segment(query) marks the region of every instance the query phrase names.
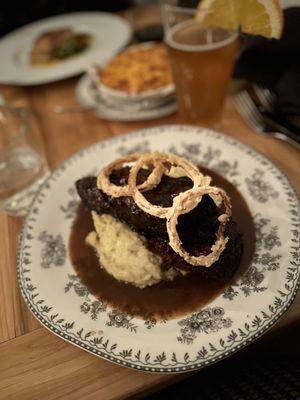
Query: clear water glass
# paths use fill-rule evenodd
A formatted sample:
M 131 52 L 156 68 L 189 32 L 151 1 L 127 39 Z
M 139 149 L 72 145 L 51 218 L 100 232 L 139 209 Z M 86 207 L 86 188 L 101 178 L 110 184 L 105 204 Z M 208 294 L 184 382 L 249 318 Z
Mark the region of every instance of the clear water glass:
M 24 216 L 36 192 L 45 178 L 49 173 L 48 166 L 40 145 L 34 137 L 30 129 L 28 111 L 23 108 L 16 108 L 4 106 L 0 106 L 0 210 L 1 210 L 12 216 Z

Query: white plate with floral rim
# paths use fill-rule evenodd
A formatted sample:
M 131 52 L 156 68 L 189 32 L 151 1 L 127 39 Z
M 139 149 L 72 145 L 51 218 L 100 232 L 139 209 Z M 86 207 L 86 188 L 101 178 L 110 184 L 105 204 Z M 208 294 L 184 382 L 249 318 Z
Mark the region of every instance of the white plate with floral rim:
M 19 284 L 28 307 L 43 325 L 60 337 L 100 357 L 121 365 L 145 371 L 166 373 L 187 371 L 202 368 L 233 354 L 266 332 L 283 314 L 290 306 L 296 295 L 299 284 L 299 206 L 297 196 L 284 175 L 264 156 L 235 140 L 215 131 L 197 127 L 175 125 L 151 128 L 97 143 L 75 154 L 54 171 L 37 194 L 32 204 L 23 229 L 19 248 L 18 267 Z M 256 247 L 254 259 L 250 268 L 234 286 L 230 286 L 202 310 L 184 317 L 163 322 L 134 318 L 110 308 L 93 297 L 76 277 L 68 256 L 67 245 L 71 226 L 79 200 L 74 189 L 74 183 L 78 178 L 96 171 L 117 157 L 134 151 L 151 151 L 158 150 L 171 151 L 193 159 L 198 163 L 218 172 L 236 185 L 246 200 L 253 216 L 256 228 Z

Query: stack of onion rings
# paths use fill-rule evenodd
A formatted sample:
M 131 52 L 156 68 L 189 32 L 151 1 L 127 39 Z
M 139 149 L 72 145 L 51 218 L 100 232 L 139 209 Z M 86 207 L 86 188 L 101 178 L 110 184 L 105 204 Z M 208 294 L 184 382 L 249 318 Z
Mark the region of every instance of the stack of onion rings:
M 97 187 L 107 194 L 113 197 L 130 196 L 134 199 L 135 203 L 145 212 L 153 216 L 166 219 L 166 225 L 169 238 L 169 244 L 171 248 L 187 262 L 192 265 L 209 267 L 218 259 L 225 248 L 229 238 L 224 236 L 226 224 L 231 216 L 231 202 L 225 191 L 217 187 L 210 186 L 211 178 L 203 175 L 195 164 L 175 154 L 154 152 L 155 153 L 135 153 L 118 159 L 102 169 L 97 179 Z M 218 218 L 220 223 L 216 235 L 216 240 L 211 248 L 211 252 L 207 255 L 193 256 L 184 250 L 177 231 L 178 216 L 191 212 L 201 201 L 204 194 L 212 195 L 211 197 L 215 202 L 215 197 L 220 197 L 225 210 Z M 171 207 L 163 207 L 151 204 L 146 199 L 142 192 L 150 190 L 157 186 L 160 182 L 162 177 L 169 169 L 171 164 L 182 168 L 193 183 L 193 187 L 190 189 L 177 195 L 174 199 Z M 110 182 L 110 175 L 113 170 L 121 169 L 126 164 L 134 162 L 130 170 L 127 186 L 118 186 Z M 153 165 L 153 169 L 147 179 L 140 185 L 136 184 L 138 172 L 149 165 Z

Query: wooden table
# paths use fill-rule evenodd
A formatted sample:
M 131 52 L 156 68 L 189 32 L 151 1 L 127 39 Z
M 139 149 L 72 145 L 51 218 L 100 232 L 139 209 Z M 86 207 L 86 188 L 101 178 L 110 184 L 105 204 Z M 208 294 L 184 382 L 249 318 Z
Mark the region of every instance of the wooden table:
M 0 399 L 75 399 L 85 400 L 90 399 L 119 399 L 134 396 L 140 396 L 146 392 L 153 391 L 184 377 L 184 375 L 162 375 L 139 372 L 118 366 L 98 358 L 62 340 L 48 331 L 33 317 L 23 301 L 17 282 L 16 273 L 16 257 L 19 234 L 23 219 L 12 218 L 0 213 L 0 246 L 1 252 L 0 265 Z M 57 114 L 53 112 L 53 105 L 71 105 L 75 103 L 74 87 L 77 80 L 74 79 L 40 87 L 20 88 L 0 86 L 0 91 L 5 95 L 7 100 L 19 105 L 26 105 L 31 113 L 31 124 L 34 135 L 41 141 L 51 169 L 56 167 L 64 160 L 79 149 L 97 141 L 147 126 L 180 122 L 176 115 L 150 122 L 122 123 L 104 121 L 89 111 L 75 113 Z M 252 131 L 237 112 L 230 97 L 226 103 L 221 130 L 260 151 L 270 158 L 288 177 L 299 195 L 300 191 L 300 152 L 287 144 L 271 138 L 267 138 Z M 273 330 L 285 327 L 300 319 L 300 296 Z

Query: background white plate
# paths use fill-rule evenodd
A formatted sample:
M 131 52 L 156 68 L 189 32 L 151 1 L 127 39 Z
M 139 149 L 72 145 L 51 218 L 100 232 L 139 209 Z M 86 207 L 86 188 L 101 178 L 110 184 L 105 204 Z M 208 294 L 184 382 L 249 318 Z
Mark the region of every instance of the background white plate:
M 27 305 L 42 324 L 58 336 L 98 356 L 121 365 L 150 372 L 183 372 L 204 367 L 222 359 L 239 350 L 266 332 L 290 306 L 296 295 L 299 284 L 300 233 L 299 208 L 298 200 L 286 177 L 267 159 L 255 151 L 233 139 L 214 131 L 197 127 L 173 125 L 146 129 L 98 143 L 79 152 L 62 164 L 45 183 L 35 198 L 25 223 L 19 249 L 18 274 L 20 286 Z M 190 158 L 221 174 L 238 187 L 248 204 L 256 226 L 256 249 L 252 265 L 239 279 L 237 284 L 230 286 L 203 309 L 185 317 L 164 322 L 134 318 L 112 309 L 93 297 L 76 277 L 67 252 L 68 237 L 78 202 L 73 183 L 81 177 L 95 172 L 119 156 L 132 152 L 158 150 L 171 151 Z
M 131 35 L 131 29 L 129 24 L 122 18 L 114 14 L 99 12 L 81 12 L 56 16 L 48 18 L 29 24 L 18 29 L 1 38 L 0 43 L 0 52 L 1 56 L 0 71 L 0 82 L 5 83 L 23 85 L 31 85 L 47 83 L 59 80 L 73 76 L 85 71 L 89 65 L 96 63 L 101 65 L 108 61 L 111 57 L 129 42 Z M 86 51 L 53 65 L 45 66 L 31 66 L 28 61 L 29 54 L 34 41 L 40 34 L 50 30 L 54 30 L 63 27 L 70 27 L 77 31 L 88 33 L 92 35 L 92 44 Z

